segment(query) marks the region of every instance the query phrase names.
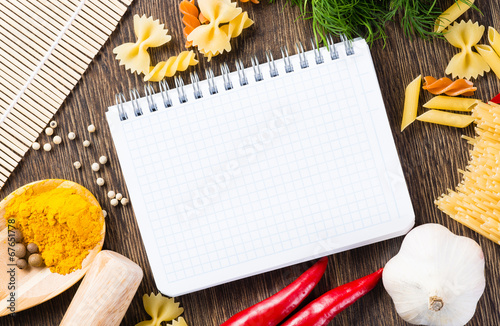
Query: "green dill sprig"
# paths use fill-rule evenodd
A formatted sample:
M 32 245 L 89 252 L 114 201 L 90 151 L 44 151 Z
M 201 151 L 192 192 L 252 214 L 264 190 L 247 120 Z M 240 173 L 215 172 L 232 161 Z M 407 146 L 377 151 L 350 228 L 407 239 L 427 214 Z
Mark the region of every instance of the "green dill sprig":
M 401 27 L 405 35 L 410 38 L 415 35 L 425 39 L 442 35 L 434 32 L 434 24 L 443 10 L 437 6 L 437 0 L 287 0 L 287 4 L 300 6 L 302 12 L 301 19 L 312 19 L 313 29 L 317 42 L 321 39 L 325 42 L 327 34 L 338 35 L 344 34 L 347 38 L 364 37 L 369 44 L 379 39 L 386 41 L 387 36 L 385 31 L 386 25 L 389 21 L 394 21 L 399 17 Z M 455 0 L 471 6 L 477 9 L 469 0 Z

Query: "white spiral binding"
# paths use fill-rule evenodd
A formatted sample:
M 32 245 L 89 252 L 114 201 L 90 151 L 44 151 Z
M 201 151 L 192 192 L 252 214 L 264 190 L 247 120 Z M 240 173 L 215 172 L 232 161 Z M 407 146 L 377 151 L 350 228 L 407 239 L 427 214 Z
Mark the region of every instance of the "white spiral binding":
M 169 93 L 170 88 L 165 80 L 161 80 L 159 84 L 160 93 L 163 100 L 163 105 L 165 109 L 172 107 L 173 103 Z M 150 112 L 160 111 L 153 99 L 155 92 L 153 85 L 149 84 L 143 87 Z M 230 70 L 227 63 L 222 63 L 220 69 L 224 88 L 227 92 L 232 89 L 233 85 L 230 74 Z M 180 105 L 189 101 L 184 88 L 184 81 L 180 76 L 176 76 L 174 80 Z M 134 88 L 129 93 L 135 117 L 143 115 L 143 111 L 139 104 L 140 95 L 138 90 Z M 203 98 L 203 92 L 199 84 L 200 80 L 197 72 L 191 72 L 190 77 L 194 98 L 197 99 Z M 206 80 L 208 84 L 208 93 L 211 95 L 218 94 L 218 89 L 215 79 L 213 70 L 209 68 L 205 70 Z M 125 97 L 124 93 L 120 93 L 115 96 L 116 104 L 120 120 L 125 120 L 129 119 L 126 110 L 124 109 Z M 239 82 L 242 87 L 249 84 L 242 61 L 240 59 L 235 61 L 235 64 Z M 309 67 L 309 63 L 302 43 L 298 41 L 296 48 L 300 64 L 300 68 L 304 69 Z M 269 70 L 269 76 L 272 78 L 279 75 L 276 63 L 270 50 L 265 52 Z M 264 77 L 257 57 L 254 55 L 250 57 L 256 83 L 262 81 Z M 286 46 L 282 46 L 281 51 L 282 57 L 286 73 L 292 73 L 294 68 Z M 335 46 L 332 36 L 328 35 L 326 38 L 328 52 L 329 50 L 331 60 L 335 60 L 340 57 L 338 51 Z M 341 35 L 341 40 L 344 45 L 347 57 L 354 54 L 354 49 L 351 41 L 345 35 Z M 324 57 L 311 38 L 311 42 L 314 55 L 314 59 L 317 65 L 324 63 Z

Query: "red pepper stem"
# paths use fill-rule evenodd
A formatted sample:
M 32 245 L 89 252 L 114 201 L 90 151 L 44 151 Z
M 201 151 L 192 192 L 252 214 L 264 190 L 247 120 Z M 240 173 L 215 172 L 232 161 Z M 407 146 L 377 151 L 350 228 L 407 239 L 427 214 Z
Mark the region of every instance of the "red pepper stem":
M 283 320 L 304 300 L 317 284 L 325 272 L 329 258 L 325 257 L 317 262 L 292 283 L 274 295 L 238 313 L 222 324 L 221 326 L 275 326 Z
M 383 269 L 381 267 L 377 272 L 343 285 L 331 290 L 307 305 L 283 324 L 281 326 L 322 326 L 326 325 L 339 313 L 348 307 L 361 297 L 373 289 L 381 278 Z

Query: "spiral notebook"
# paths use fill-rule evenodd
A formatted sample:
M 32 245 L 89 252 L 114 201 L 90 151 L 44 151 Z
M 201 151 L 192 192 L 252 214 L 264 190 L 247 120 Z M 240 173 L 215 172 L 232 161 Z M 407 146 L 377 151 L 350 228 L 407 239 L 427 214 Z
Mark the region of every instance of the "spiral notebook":
M 414 225 L 414 214 L 388 121 L 369 49 L 364 39 L 357 39 L 351 43 L 347 41 L 308 51 L 298 45 L 296 55 L 289 55 L 285 47 L 280 54 L 266 53 L 267 61 L 263 63 L 252 57 L 251 66 L 245 68 L 239 59 L 234 72 L 224 63 L 219 74 L 207 69 L 207 79 L 200 82 L 196 74 L 191 74 L 191 84 L 186 86 L 181 78 L 175 78 L 176 88 L 169 90 L 166 83 L 160 83 L 157 94 L 151 85 L 145 88 L 146 96 L 141 98 L 137 89 L 130 91 L 130 101 L 122 94 L 117 95 L 117 104 L 109 108 L 106 114 L 139 226 L 157 286 L 166 295 L 175 296 L 405 234 Z

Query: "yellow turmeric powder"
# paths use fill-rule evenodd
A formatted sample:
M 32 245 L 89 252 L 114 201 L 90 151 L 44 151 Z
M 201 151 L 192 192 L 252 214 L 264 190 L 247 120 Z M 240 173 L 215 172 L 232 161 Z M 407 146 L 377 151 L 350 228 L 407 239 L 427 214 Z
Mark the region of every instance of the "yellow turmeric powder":
M 91 249 L 93 249 L 102 238 L 101 232 L 103 224 L 102 215 L 100 208 L 90 203 L 83 197 L 79 195 L 75 189 L 67 188 L 57 188 L 37 194 L 29 187 L 25 192 L 15 198 L 8 204 L 4 215 L 5 219 L 15 219 L 15 226 L 22 232 L 25 243 L 34 242 L 38 247 L 46 265 L 53 272 L 61 274 L 67 274 L 77 269 L 81 269 L 83 261 Z

